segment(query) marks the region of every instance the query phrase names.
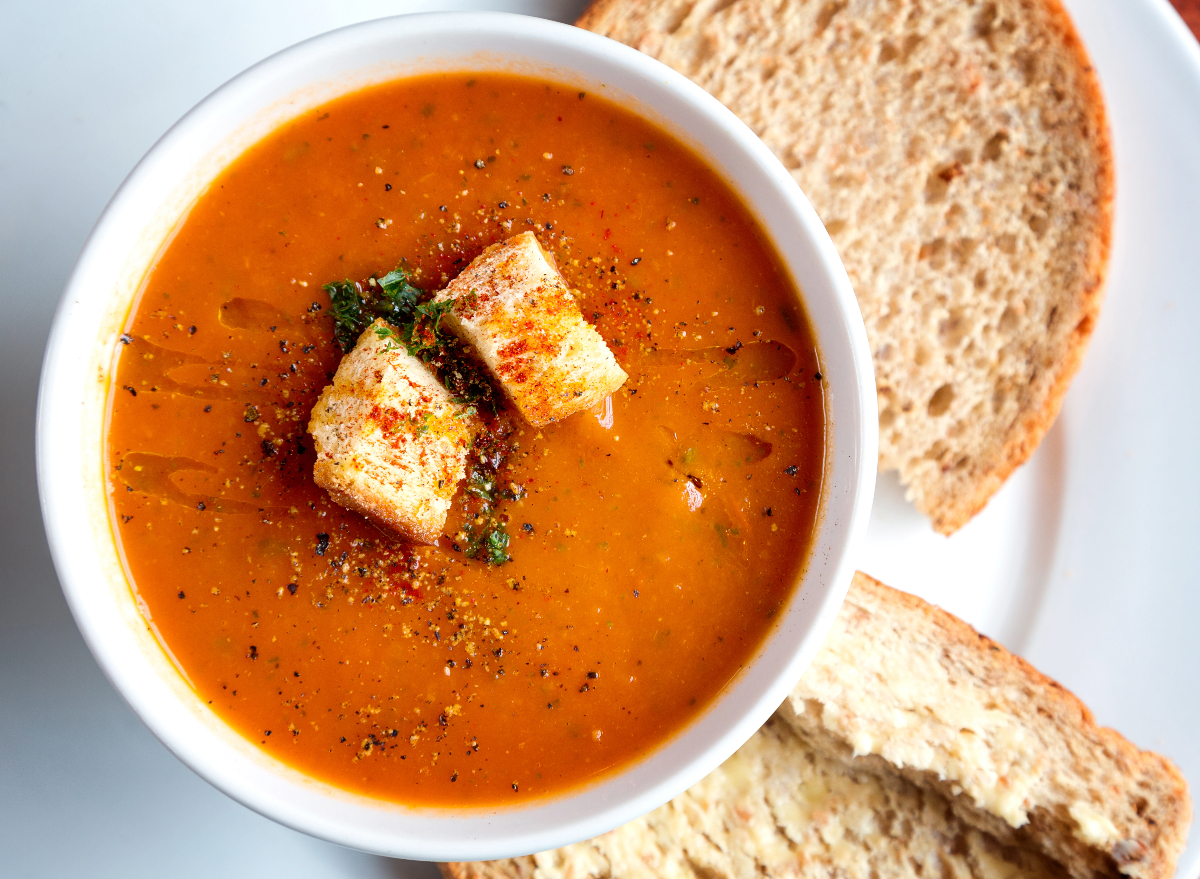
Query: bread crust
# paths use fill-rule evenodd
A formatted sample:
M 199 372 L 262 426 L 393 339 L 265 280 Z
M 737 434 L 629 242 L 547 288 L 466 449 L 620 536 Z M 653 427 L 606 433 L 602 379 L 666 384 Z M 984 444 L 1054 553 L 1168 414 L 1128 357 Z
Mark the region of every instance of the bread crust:
M 1059 0 L 999 0 L 971 7 L 948 0 L 926 4 L 859 0 L 804 6 L 776 0 L 594 0 L 577 25 L 629 43 L 694 78 L 745 120 L 790 168 L 830 230 L 857 291 L 874 353 L 881 423 L 880 470 L 898 470 L 911 498 L 941 534 L 951 534 L 968 521 L 1036 448 L 1057 416 L 1071 379 L 1079 369 L 1102 299 L 1111 242 L 1113 167 L 1107 120 L 1098 83 L 1081 42 Z M 969 104 L 952 130 L 925 135 L 930 119 L 956 111 Z M 913 52 L 926 54 L 905 75 L 912 86 L 895 92 L 899 65 Z M 1014 29 L 1021 45 L 983 53 L 979 46 L 1003 42 Z M 974 17 L 956 30 L 944 20 L 969 15 Z M 921 98 L 906 103 L 895 95 L 911 93 Z M 839 87 L 816 93 L 832 77 Z

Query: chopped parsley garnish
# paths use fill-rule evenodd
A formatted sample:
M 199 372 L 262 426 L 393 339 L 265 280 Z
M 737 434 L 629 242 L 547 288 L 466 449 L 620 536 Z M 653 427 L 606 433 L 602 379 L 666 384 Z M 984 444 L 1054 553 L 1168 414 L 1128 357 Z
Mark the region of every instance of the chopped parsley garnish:
M 369 279 L 364 283 L 347 280 L 327 284 L 323 287 L 329 295 L 336 339 L 344 353 L 352 350 L 363 331 L 380 318 L 388 324 L 376 329 L 378 336 L 388 342 L 386 350 L 392 351 L 401 349 L 431 365 L 456 402 L 473 410 L 489 410 L 494 415 L 504 409 L 503 397 L 484 369 L 457 338 L 443 328 L 442 319 L 454 306 L 455 300 L 433 301 L 431 296 L 410 283 L 410 274 L 401 266 L 381 277 Z
M 415 323 L 420 301 L 426 294 L 410 283 L 407 271 L 399 267 L 365 287 L 374 295 L 366 295 L 362 284 L 348 280 L 323 285 L 331 300 L 331 312 L 335 322 L 335 336 L 344 353 L 350 351 L 363 331 L 378 318 L 402 329 Z
M 470 456 L 467 478 L 459 496 L 465 521 L 458 538 L 463 544 L 464 553 L 467 557 L 481 560 L 492 565 L 499 565 L 511 560 L 509 555 L 510 537 L 507 531 L 508 515 L 500 512 L 498 508 L 505 500 L 514 500 L 524 496 L 524 488 L 512 483 L 505 487 L 500 475 L 511 449 L 509 444 L 510 436 L 506 428 L 497 426 L 496 430 L 477 435 Z

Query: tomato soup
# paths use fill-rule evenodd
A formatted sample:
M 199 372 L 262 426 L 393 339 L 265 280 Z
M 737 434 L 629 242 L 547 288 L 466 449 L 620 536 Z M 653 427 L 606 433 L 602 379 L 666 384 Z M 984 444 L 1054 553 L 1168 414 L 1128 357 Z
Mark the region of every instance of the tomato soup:
M 221 718 L 264 751 L 311 776 L 361 794 L 421 806 L 496 806 L 564 793 L 642 758 L 699 716 L 753 658 L 796 588 L 819 513 L 827 436 L 817 348 L 797 293 L 757 222 L 718 174 L 666 132 L 597 95 L 514 75 L 460 73 L 407 79 L 351 94 L 291 121 L 238 158 L 194 204 L 144 280 L 118 348 L 106 444 L 112 523 L 130 580 L 158 636 L 198 694 Z M 349 279 L 366 285 L 398 265 L 428 296 L 442 288 L 488 245 L 533 230 L 629 378 L 607 403 L 537 430 L 508 407 L 471 452 L 472 467 L 490 468 L 463 483 L 438 546 L 412 546 L 331 501 L 314 483 L 309 413 L 342 358 L 324 285 Z M 483 496 L 508 542 L 491 554 L 468 551 Z

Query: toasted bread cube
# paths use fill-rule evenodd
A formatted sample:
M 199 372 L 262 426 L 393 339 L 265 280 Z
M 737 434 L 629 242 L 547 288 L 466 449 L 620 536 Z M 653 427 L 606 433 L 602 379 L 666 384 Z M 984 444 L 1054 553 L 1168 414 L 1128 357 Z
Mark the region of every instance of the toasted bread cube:
M 553 261 L 529 231 L 487 248 L 445 289 L 435 297 L 435 301 L 455 300 L 452 310 L 443 318 L 445 325 L 474 348 L 520 413 L 533 425 L 538 427 L 590 408 L 618 389 L 627 378 L 598 332 L 584 320 L 579 305 Z
M 376 331 L 388 325 L 378 320 L 361 335 L 354 350 L 344 357 L 332 381 L 322 392 L 313 409 L 308 428 L 315 441 L 317 456 L 313 478 L 337 502 L 412 541 L 434 545 L 442 532 L 457 484 L 465 475 L 467 453 L 473 437 L 467 415 L 423 363 L 387 337 L 381 337 Z

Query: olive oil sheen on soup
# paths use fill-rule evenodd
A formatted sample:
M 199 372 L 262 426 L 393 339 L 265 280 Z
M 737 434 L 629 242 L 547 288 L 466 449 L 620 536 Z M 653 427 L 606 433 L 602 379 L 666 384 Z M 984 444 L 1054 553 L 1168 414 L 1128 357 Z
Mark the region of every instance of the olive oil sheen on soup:
M 760 227 L 732 190 L 701 159 L 662 130 L 597 95 L 526 77 L 465 72 L 402 80 L 341 97 L 286 124 L 242 155 L 199 197 L 146 276 L 119 344 L 106 445 L 112 523 L 129 577 L 161 639 L 204 702 L 248 740 L 293 768 L 349 791 L 418 806 L 495 806 L 568 792 L 647 755 L 694 720 L 755 655 L 797 586 L 818 516 L 825 461 L 824 393 L 814 339 L 796 291 Z M 470 409 L 481 426 L 438 544 L 416 546 L 336 503 L 313 482 L 314 444 L 306 429 L 314 404 L 345 353 L 336 295 L 369 304 L 389 277 L 426 301 L 456 278 L 487 246 L 532 231 L 629 379 L 601 405 L 536 429 L 499 395 L 480 390 Z

